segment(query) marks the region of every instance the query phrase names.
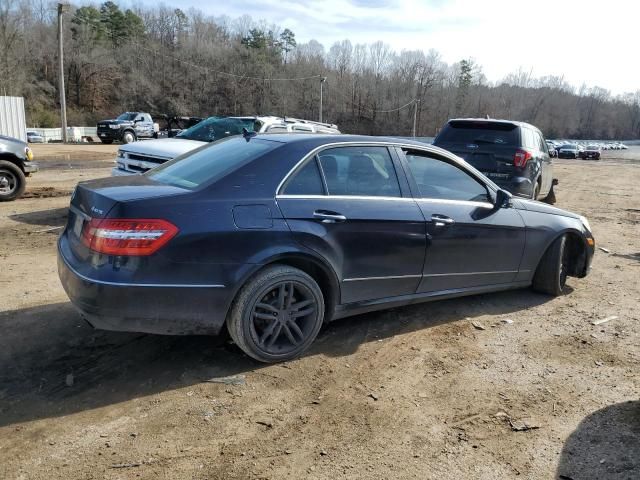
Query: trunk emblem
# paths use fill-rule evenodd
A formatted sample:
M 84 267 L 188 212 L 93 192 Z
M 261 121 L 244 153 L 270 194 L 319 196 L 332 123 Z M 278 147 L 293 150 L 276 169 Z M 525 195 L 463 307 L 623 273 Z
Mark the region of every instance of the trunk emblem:
M 96 206 L 92 206 L 90 210 L 92 211 L 90 212 L 98 213 L 96 214 L 103 215 L 104 213 L 104 211 L 95 207 Z
M 472 149 L 477 149 L 478 147 L 478 145 L 476 144 L 467 144 L 466 147 Z

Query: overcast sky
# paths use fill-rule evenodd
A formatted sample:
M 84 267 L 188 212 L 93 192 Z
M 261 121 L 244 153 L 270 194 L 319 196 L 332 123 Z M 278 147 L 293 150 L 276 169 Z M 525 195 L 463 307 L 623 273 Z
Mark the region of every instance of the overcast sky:
M 206 2 L 191 0 L 183 0 L 171 4 L 187 10 L 191 5 L 213 16 L 225 15 L 234 18 L 246 14 L 293 30 L 299 43 L 316 39 L 328 49 L 333 42 L 348 38 L 353 43 L 371 43 L 380 39 L 399 51 L 403 49 L 437 49 L 448 63 L 471 57 L 481 64 L 488 80 L 495 81 L 520 68 L 533 72 L 533 76 L 562 75 L 573 85 L 602 86 L 615 94 L 640 90 L 640 3 L 634 0 L 533 0 L 529 2 L 518 0 L 254 0 Z

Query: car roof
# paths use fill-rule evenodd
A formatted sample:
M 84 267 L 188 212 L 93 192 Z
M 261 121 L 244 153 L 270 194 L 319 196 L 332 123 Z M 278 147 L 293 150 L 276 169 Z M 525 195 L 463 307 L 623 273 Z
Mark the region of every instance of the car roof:
M 460 158 L 454 154 L 433 144 L 407 138 L 382 136 L 353 135 L 343 134 L 323 134 L 289 133 L 285 134 L 279 133 L 258 133 L 250 138 L 258 138 L 264 140 L 273 141 L 293 146 L 297 146 L 303 149 L 310 151 L 316 148 L 324 146 L 337 146 L 353 144 L 382 144 L 390 146 L 394 145 L 399 146 L 413 146 L 446 157 Z
M 468 121 L 469 122 L 478 122 L 493 123 L 513 125 L 515 126 L 531 128 L 539 132 L 539 129 L 533 125 L 525 122 L 509 120 L 504 119 L 484 118 L 455 118 L 453 119 L 449 119 L 447 123 L 456 122 Z

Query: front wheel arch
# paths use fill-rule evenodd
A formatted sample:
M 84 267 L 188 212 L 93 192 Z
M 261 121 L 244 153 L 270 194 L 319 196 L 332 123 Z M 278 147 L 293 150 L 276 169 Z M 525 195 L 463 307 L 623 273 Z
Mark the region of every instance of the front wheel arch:
M 587 245 L 584 237 L 582 233 L 575 229 L 566 229 L 557 233 L 544 247 L 535 264 L 536 266 L 534 274 L 540 264 L 545 254 L 550 247 L 556 240 L 564 235 L 567 235 L 567 245 L 570 250 L 572 262 L 569 276 L 576 277 L 580 276 L 586 262 Z

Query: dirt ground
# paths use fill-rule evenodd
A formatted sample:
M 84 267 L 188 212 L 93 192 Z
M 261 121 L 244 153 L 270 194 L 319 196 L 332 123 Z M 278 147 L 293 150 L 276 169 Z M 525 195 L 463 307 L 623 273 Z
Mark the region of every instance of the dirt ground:
M 624 152 L 607 152 L 601 162 L 556 161 L 558 205 L 588 216 L 599 246 L 591 274 L 585 280 L 570 279 L 568 294 L 553 299 L 525 290 L 463 298 L 391 310 L 338 321 L 325 328 L 306 357 L 281 365 L 265 366 L 250 360 L 225 338 L 171 337 L 97 331 L 84 324 L 69 303 L 56 274 L 55 241 L 64 223 L 70 192 L 77 181 L 108 175 L 116 147 L 42 146 L 34 148 L 43 170 L 30 178 L 26 198 L 0 205 L 0 473 L 1 479 L 264 479 L 513 479 L 640 479 L 640 219 L 640 146 Z M 604 324 L 591 323 L 614 316 Z

